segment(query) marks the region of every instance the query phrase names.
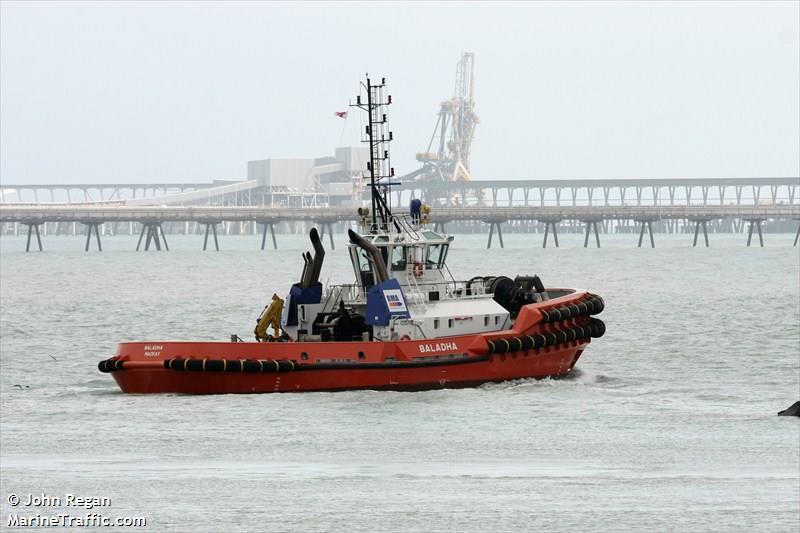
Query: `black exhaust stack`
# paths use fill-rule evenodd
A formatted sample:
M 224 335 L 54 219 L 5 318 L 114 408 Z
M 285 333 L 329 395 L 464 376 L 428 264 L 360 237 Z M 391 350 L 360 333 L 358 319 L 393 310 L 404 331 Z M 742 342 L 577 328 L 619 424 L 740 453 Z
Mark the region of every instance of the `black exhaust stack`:
M 322 265 L 324 261 L 325 251 L 322 245 L 320 236 L 316 228 L 312 228 L 310 232 L 310 237 L 315 253 L 313 260 L 309 285 L 312 285 L 318 282 L 321 272 Z
M 351 229 L 348 229 L 348 234 L 350 242 L 365 250 L 373 265 L 374 268 L 375 284 L 381 283 L 389 279 L 388 271 L 383 259 L 377 247 L 360 236 Z

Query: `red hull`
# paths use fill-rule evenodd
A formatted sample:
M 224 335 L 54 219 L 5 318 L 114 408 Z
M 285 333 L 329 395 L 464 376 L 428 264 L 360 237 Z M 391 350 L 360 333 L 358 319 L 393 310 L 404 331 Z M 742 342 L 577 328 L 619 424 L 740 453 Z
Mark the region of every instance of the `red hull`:
M 573 368 L 587 343 L 576 343 L 572 346 L 564 346 L 507 354 L 494 354 L 486 361 L 420 369 L 379 369 L 315 370 L 277 374 L 209 372 L 185 372 L 166 369 L 134 369 L 111 373 L 124 392 L 135 393 L 183 393 L 192 394 L 332 391 L 365 389 L 384 390 L 422 390 L 444 388 L 472 387 L 484 383 L 526 378 L 539 378 L 564 376 Z
M 593 320 L 587 312 L 558 321 L 546 316 L 548 311 L 597 298 L 585 293 L 575 293 L 557 299 L 524 307 L 511 330 L 423 341 L 413 340 L 390 342 L 283 342 L 268 343 L 250 342 L 144 342 L 121 343 L 114 358 L 103 362 L 123 391 L 130 393 L 171 393 L 204 394 L 327 391 L 368 389 L 385 390 L 419 390 L 476 386 L 484 383 L 527 378 L 559 377 L 569 373 L 590 341 L 588 331 Z M 533 341 L 546 343 L 532 347 Z

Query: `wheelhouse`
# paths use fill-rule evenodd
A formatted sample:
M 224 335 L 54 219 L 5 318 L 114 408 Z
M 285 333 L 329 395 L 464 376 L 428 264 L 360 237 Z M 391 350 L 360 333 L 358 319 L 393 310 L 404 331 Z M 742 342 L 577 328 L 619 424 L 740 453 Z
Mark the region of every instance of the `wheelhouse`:
M 433 277 L 445 279 L 446 265 L 447 254 L 453 237 L 444 235 L 434 231 L 426 229 L 412 233 L 362 235 L 363 239 L 377 248 L 387 269 L 388 276 L 397 280 L 402 284 L 406 284 L 412 278 Z M 364 289 L 368 289 L 375 284 L 376 274 L 374 261 L 368 251 L 354 244 L 350 244 L 349 251 L 357 283 Z

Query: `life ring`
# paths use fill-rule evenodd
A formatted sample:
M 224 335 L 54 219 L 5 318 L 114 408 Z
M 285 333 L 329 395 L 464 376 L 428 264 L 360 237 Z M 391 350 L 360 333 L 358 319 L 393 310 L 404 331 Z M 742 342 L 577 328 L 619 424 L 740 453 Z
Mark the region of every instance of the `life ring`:
M 410 336 L 406 334 L 401 337 L 400 340 L 403 341 L 411 340 L 411 338 Z
M 414 262 L 413 267 L 413 275 L 416 277 L 422 277 L 424 272 L 423 264 L 420 262 Z

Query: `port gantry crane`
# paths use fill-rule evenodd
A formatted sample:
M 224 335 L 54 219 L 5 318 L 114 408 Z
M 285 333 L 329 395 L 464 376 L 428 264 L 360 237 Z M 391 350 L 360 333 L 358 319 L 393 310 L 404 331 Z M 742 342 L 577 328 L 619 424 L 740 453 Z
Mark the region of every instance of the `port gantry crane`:
M 470 150 L 475 128 L 479 121 L 474 109 L 474 53 L 464 52 L 457 65 L 454 97 L 441 103 L 437 122 L 428 146 L 427 150 L 416 154 L 416 159 L 424 165 L 420 168 L 404 176 L 400 181 L 472 181 L 469 166 Z M 436 140 L 438 140 L 437 151 L 432 151 Z

